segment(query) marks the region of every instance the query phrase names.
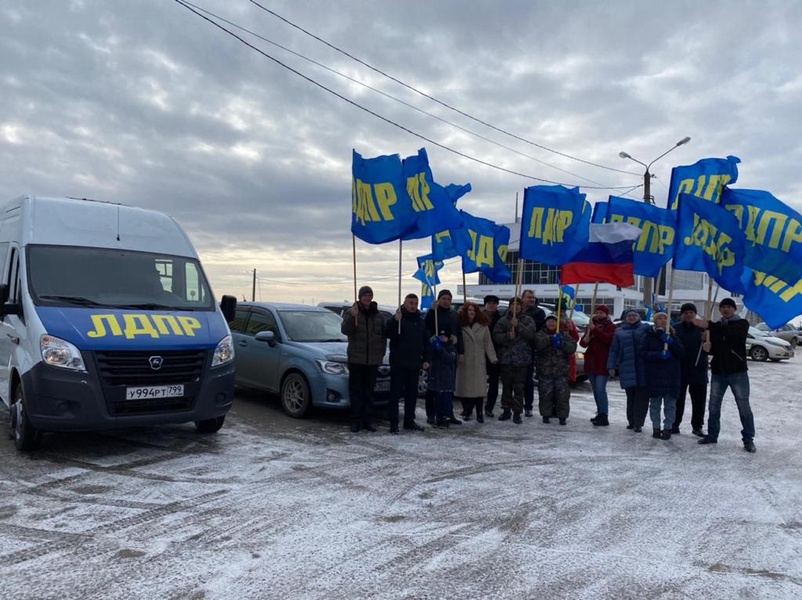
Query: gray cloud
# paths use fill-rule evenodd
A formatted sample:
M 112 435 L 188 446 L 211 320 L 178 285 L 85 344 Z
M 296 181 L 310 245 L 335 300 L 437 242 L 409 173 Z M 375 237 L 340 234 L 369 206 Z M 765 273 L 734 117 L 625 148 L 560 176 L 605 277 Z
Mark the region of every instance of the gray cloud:
M 40 0 L 32 4 L 1 0 L 0 79 L 4 93 L 0 117 L 0 180 L 8 198 L 23 193 L 63 194 L 117 201 L 170 212 L 183 224 L 198 247 L 216 290 L 250 295 L 250 271 L 257 268 L 265 297 L 286 300 L 342 298 L 353 293 L 349 224 L 351 149 L 368 156 L 399 152 L 403 157 L 425 146 L 438 182 L 470 182 L 475 190 L 461 202 L 469 212 L 503 222 L 512 221 L 516 194 L 535 182 L 484 167 L 411 136 L 324 91 L 250 49 L 173 2 L 124 2 Z M 802 98 L 802 73 L 795 27 L 802 19 L 802 4 L 778 1 L 761 3 L 616 1 L 604 3 L 417 1 L 398 3 L 265 2 L 265 6 L 397 77 L 488 122 L 564 153 L 635 173 L 628 176 L 575 162 L 501 135 L 410 92 L 315 41 L 244 0 L 197 0 L 197 4 L 261 35 L 407 102 L 543 161 L 536 162 L 490 144 L 366 90 L 246 34 L 240 34 L 268 54 L 381 115 L 459 151 L 531 176 L 573 184 L 638 185 L 641 167 L 616 156 L 623 149 L 646 163 L 687 134 L 694 140 L 654 166 L 656 197 L 664 202 L 672 166 L 711 156 L 740 156 L 740 186 L 767 190 L 802 210 L 798 169 L 802 156 L 798 107 Z M 359 280 L 371 281 L 389 298 L 395 297 L 398 246 L 372 247 L 358 243 Z M 404 291 L 415 290 L 413 257 L 426 251 L 425 242 L 404 244 Z M 587 190 L 589 200 L 605 200 L 609 190 Z M 462 281 L 457 268 L 445 273 L 451 287 Z

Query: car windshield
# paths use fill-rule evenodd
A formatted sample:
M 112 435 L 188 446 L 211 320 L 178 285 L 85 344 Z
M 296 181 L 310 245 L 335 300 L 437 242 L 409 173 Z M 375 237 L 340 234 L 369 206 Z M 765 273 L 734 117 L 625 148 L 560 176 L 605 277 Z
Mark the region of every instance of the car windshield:
M 342 342 L 347 341 L 347 337 L 341 333 L 342 318 L 329 310 L 312 311 L 286 310 L 278 312 L 289 340 L 300 342 Z M 349 314 L 344 318 L 353 318 Z
M 35 304 L 43 306 L 67 306 L 133 308 L 148 310 L 215 310 L 211 292 L 198 260 L 194 258 L 115 249 L 62 246 L 32 245 L 27 248 L 27 262 L 29 285 Z
M 769 334 L 755 327 L 751 326 L 749 328 L 749 333 L 755 337 L 769 337 Z

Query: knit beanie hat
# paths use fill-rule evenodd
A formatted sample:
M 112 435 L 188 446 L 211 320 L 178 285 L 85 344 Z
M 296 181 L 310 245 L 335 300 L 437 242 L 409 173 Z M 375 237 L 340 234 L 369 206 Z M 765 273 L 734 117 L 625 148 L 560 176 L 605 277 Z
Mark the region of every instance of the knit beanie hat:
M 373 291 L 371 287 L 369 286 L 362 286 L 359 290 L 358 294 L 358 298 L 360 298 L 367 294 L 371 295 L 372 296 L 373 295 Z

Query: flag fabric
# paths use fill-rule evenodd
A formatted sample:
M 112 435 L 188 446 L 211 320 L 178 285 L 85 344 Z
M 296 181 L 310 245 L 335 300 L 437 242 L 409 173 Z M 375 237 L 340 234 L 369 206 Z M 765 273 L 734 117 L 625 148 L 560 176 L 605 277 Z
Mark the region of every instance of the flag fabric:
M 756 190 L 725 188 L 722 194 L 720 204 L 735 216 L 739 228 L 746 236 L 746 244 L 743 262 L 747 266 L 787 282 L 795 282 L 802 278 L 802 215 L 766 191 Z
M 563 309 L 567 310 L 571 308 L 574 304 L 576 290 L 574 287 L 566 285 L 560 285 L 560 298 L 559 303 Z
M 720 205 L 688 194 L 681 194 L 677 222 L 677 241 L 673 265 L 675 269 L 681 269 L 691 271 L 705 271 L 723 288 L 733 293 L 744 293 L 741 277 L 743 273 L 746 238 L 740 229 L 736 218 Z
M 471 273 L 480 271 L 493 281 L 499 280 L 506 281 L 511 279 L 511 274 L 504 261 L 506 257 L 506 249 L 509 242 L 509 228 L 498 225 L 490 220 L 474 216 L 463 210 L 461 213 L 463 222 L 471 241 L 471 247 L 462 255 L 462 265 L 463 273 Z
M 598 201 L 593 206 L 593 210 L 591 219 L 591 223 L 604 223 L 607 221 L 608 207 L 608 202 Z
M 462 227 L 452 230 L 447 230 L 437 233 L 432 236 L 432 255 L 435 260 L 445 260 L 452 257 L 463 256 L 472 248 L 473 243 L 468 230 L 463 223 Z
M 408 157 L 403 161 L 403 175 L 406 182 L 406 192 L 411 201 L 413 209 L 417 215 L 416 226 L 410 231 L 403 235 L 402 239 L 407 240 L 425 238 L 445 229 L 459 228 L 461 224 L 461 217 L 455 205 L 458 199 L 471 190 L 470 184 L 460 185 L 451 184 L 445 188 L 434 181 L 427 154 L 425 149 L 421 148 L 416 155 Z
M 445 264 L 441 261 L 437 261 L 433 259 L 431 254 L 417 257 L 418 270 L 413 274 L 413 278 L 417 279 L 423 283 L 433 287 L 440 284 L 440 281 L 438 272 Z
M 431 254 L 417 257 L 418 270 L 412 276 L 422 282 L 420 303 L 421 311 L 430 308 L 434 299 L 434 287 L 440 284 L 438 272 L 443 266 L 442 261 L 437 261 L 433 259 Z
M 745 267 L 742 279 L 744 290 L 744 305 L 757 314 L 772 328 L 777 328 L 781 327 L 802 313 L 802 281 L 798 280 L 793 284 L 786 283 L 774 276 Z
M 520 238 L 519 254 L 521 258 L 540 262 L 548 265 L 559 266 L 563 264 L 574 254 L 588 243 L 588 227 L 590 223 L 592 208 L 578 188 L 566 188 L 562 186 L 533 186 L 525 189 Z
M 640 229 L 632 224 L 620 223 L 594 224 L 589 225 L 589 243 L 577 253 L 562 267 L 561 280 L 563 284 L 607 282 L 622 287 L 628 287 L 634 285 L 634 259 L 633 244 L 641 233 Z
M 418 216 L 406 191 L 406 186 L 401 159 L 397 154 L 366 159 L 354 150 L 352 154 L 352 215 L 351 230 L 354 235 L 367 243 L 378 244 L 389 242 L 401 238 L 416 228 Z
M 686 193 L 717 203 L 721 194 L 724 185 L 735 183 L 738 177 L 738 170 L 737 165 L 741 162 L 739 158 L 730 155 L 725 158 L 708 158 L 700 160 L 692 165 L 673 167 L 672 172 L 667 206 L 672 210 L 677 210 L 679 203 L 680 194 Z
M 640 228 L 642 232 L 635 245 L 634 252 L 634 273 L 642 276 L 654 278 L 658 277 L 662 267 L 674 256 L 674 245 L 676 233 L 676 213 L 644 202 L 622 197 L 610 196 L 607 211 L 607 222 L 625 222 Z

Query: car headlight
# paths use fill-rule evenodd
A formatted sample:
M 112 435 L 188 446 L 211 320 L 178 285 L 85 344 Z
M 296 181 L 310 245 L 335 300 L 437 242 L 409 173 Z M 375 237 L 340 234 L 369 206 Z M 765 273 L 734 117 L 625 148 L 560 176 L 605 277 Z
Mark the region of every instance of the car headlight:
M 212 367 L 219 366 L 231 362 L 234 358 L 234 349 L 232 335 L 227 335 L 220 341 L 215 349 L 212 361 Z
M 349 372 L 347 364 L 343 362 L 333 361 L 320 359 L 316 359 L 316 363 L 323 373 L 338 375 L 347 375 Z
M 40 348 L 42 359 L 46 365 L 78 371 L 86 371 L 83 359 L 77 347 L 71 343 L 62 339 L 49 335 L 42 335 L 40 339 Z

